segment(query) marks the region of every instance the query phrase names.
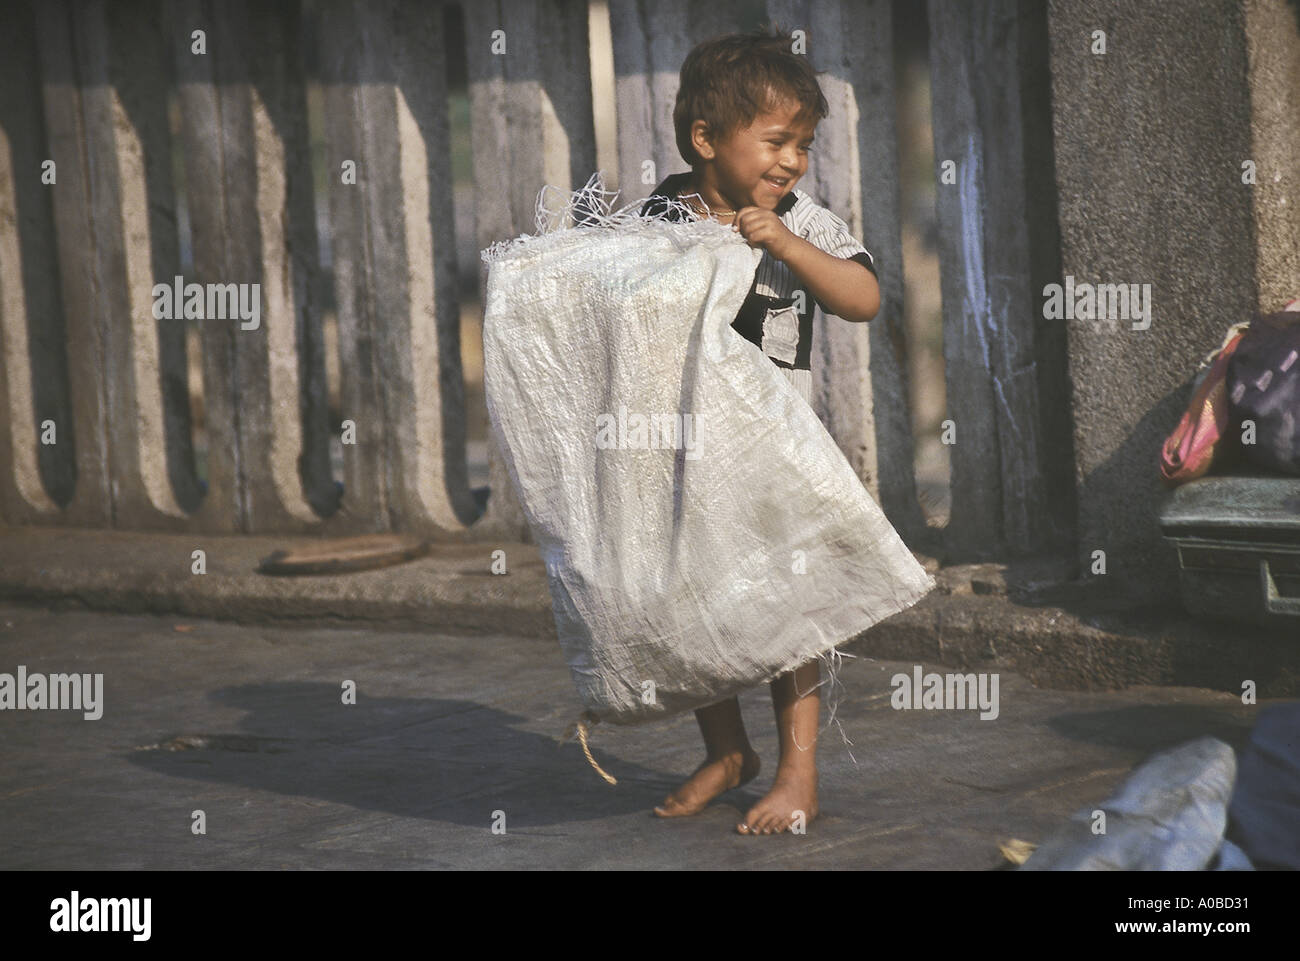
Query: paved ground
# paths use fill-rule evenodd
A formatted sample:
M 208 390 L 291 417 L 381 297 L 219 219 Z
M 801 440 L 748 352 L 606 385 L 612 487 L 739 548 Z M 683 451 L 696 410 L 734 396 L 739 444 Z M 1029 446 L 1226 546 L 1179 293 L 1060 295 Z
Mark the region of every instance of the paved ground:
M 1000 674 L 1000 717 L 981 721 L 975 712 L 892 710 L 889 677 L 912 669 L 913 661 L 846 660 L 840 718 L 851 749 L 833 728 L 823 733 L 820 751 L 822 816 L 804 836 L 742 837 L 732 833 L 734 822 L 771 782 L 776 754 L 770 698 L 760 689 L 741 698 L 750 730 L 767 767 L 753 785 L 725 795 L 699 817 L 666 822 L 648 810 L 699 762 L 702 746 L 690 715 L 641 728 L 596 727 L 592 743 L 597 760 L 620 781 L 610 787 L 590 769 L 575 741 L 557 748 L 555 738 L 580 709 L 556 643 L 510 634 L 470 636 L 388 630 L 262 627 L 186 618 L 0 608 L 0 672 L 100 672 L 106 678 L 103 717 L 89 722 L 77 712 L 0 711 L 0 868 L 136 869 L 311 868 L 752 868 L 993 869 L 1001 864 L 997 842 L 1014 837 L 1039 843 L 1076 808 L 1103 799 L 1149 752 L 1209 733 L 1240 747 L 1257 710 L 1229 694 L 1191 688 L 1141 687 L 1102 693 L 1040 691 L 1015 674 Z M 357 682 L 356 706 L 340 703 L 345 679 Z M 191 812 L 205 811 L 207 835 L 191 834 Z M 491 833 L 495 811 L 504 811 L 506 834 Z
M 315 536 L 227 535 L 62 528 L 0 528 L 0 603 L 76 605 L 113 613 L 232 620 L 247 624 L 370 628 L 371 632 L 498 634 L 557 643 L 544 562 L 536 545 L 506 541 L 432 544 L 427 556 L 394 566 L 342 575 L 271 577 L 258 572 L 261 561 L 281 548 L 321 544 Z M 1295 625 L 1271 630 L 1190 615 L 1173 603 L 1123 596 L 1121 583 L 1100 577 L 1084 583 L 1064 581 L 1060 558 L 942 566 L 935 559 L 917 555 L 939 583 L 921 602 L 872 627 L 866 634 L 870 654 L 882 658 L 928 661 L 1018 674 L 1041 687 L 1076 690 L 1118 689 L 1139 685 L 1183 685 L 1239 693 L 1243 677 L 1258 681 L 1261 697 L 1300 697 L 1300 674 Z M 495 551 L 508 562 L 509 576 L 495 576 L 490 569 Z M 206 556 L 206 575 L 193 574 L 193 552 L 201 548 Z

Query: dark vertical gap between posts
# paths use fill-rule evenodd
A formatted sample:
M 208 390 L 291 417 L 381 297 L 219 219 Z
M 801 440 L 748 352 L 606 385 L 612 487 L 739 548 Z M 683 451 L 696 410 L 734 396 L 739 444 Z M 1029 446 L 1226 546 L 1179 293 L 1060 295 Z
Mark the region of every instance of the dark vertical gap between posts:
M 54 156 L 48 140 L 40 84 L 73 79 L 44 76 L 37 40 L 37 25 L 30 6 L 18 3 L 6 12 L 6 28 L 10 40 L 0 61 L 0 124 L 5 128 L 15 175 L 14 200 L 21 264 L 21 282 L 27 313 L 28 356 L 15 361 L 28 364 L 31 378 L 32 423 L 9 425 L 19 444 L 33 443 L 37 472 L 46 495 L 62 510 L 73 500 L 77 483 L 76 442 L 66 343 L 67 332 L 55 228 L 53 193 L 57 186 L 42 183 L 43 163 Z M 41 443 L 42 425 L 47 420 L 55 423 L 57 444 Z M 30 518 L 21 515 L 8 519 L 13 523 L 23 523 Z M 58 170 L 56 177 L 75 176 L 75 172 Z M 19 44 L 11 38 L 24 38 Z
M 767 12 L 765 0 L 740 0 L 732 6 L 731 14 L 735 25 L 732 29 L 736 31 L 745 32 L 763 29 L 771 25 L 772 21 Z M 794 29 L 788 24 L 781 24 L 788 29 Z M 696 41 L 706 39 L 704 35 Z
M 1067 561 L 1066 578 L 1079 576 L 1077 542 L 1077 497 L 1066 325 L 1043 318 L 1041 293 L 1047 284 L 1062 282 L 1061 241 L 1055 171 L 1051 73 L 1049 61 L 1048 13 L 1045 4 L 1021 0 L 1019 10 L 1023 33 L 1019 79 L 1026 132 L 1024 163 L 1029 209 L 1028 224 L 1031 291 L 1035 294 L 1036 319 L 1035 356 L 1041 421 L 1039 430 L 1056 441 L 1041 465 L 1046 496 L 1046 529 L 1039 534 L 1045 551 Z
M 334 318 L 333 286 L 323 269 L 329 245 L 327 219 L 323 214 L 329 203 L 323 153 L 322 95 L 319 79 L 316 5 L 310 0 L 299 0 L 297 22 L 289 21 L 298 53 L 285 64 L 287 75 L 279 79 L 281 98 L 266 98 L 270 104 L 282 99 L 276 120 L 285 144 L 291 218 L 288 242 L 294 279 L 292 295 L 298 336 L 295 346 L 298 365 L 302 448 L 299 457 L 299 474 L 305 499 L 317 515 L 327 519 L 338 511 L 343 493 L 341 451 L 337 444 L 339 429 L 337 375 L 331 382 L 331 358 L 337 357 L 337 338 L 331 340 L 325 322 Z M 306 156 L 293 156 L 300 149 Z
M 326 409 L 329 477 L 341 500 L 345 493 L 342 429 L 342 368 L 340 363 L 338 308 L 334 282 L 333 227 L 330 215 L 329 191 L 333 188 L 331 178 L 342 177 L 341 169 L 331 169 L 326 150 L 325 125 L 325 102 L 320 63 L 320 7 L 316 0 L 302 0 L 302 41 L 311 181 L 313 185 L 315 227 L 318 245 L 317 281 L 311 294 L 319 312 L 319 331 L 322 339 L 324 391 Z
M 447 3 L 444 7 L 444 53 L 446 61 L 452 181 L 452 213 L 455 227 L 457 295 L 464 390 L 465 444 L 469 486 L 481 517 L 490 494 L 488 454 L 489 426 L 483 377 L 482 325 L 484 308 L 479 287 L 480 269 L 474 206 L 474 167 L 471 146 L 467 58 L 464 14 L 460 3 Z
M 176 418 L 177 442 L 182 453 L 168 468 L 192 474 L 189 481 L 173 473 L 172 483 L 180 505 L 190 513 L 199 509 L 208 488 L 209 476 L 203 350 L 199 321 L 185 318 L 181 309 L 171 323 L 182 326 L 184 348 L 183 367 L 175 376 L 184 386 L 184 399 L 172 414 Z M 168 116 L 179 270 L 186 283 L 194 276 L 194 258 L 191 209 L 183 140 L 179 77 L 173 76 L 173 82 L 168 91 Z M 191 44 L 188 25 L 175 9 L 163 9 L 163 34 L 169 44 Z M 158 283 L 171 283 L 175 278 L 159 277 Z
M 931 108 L 927 5 L 909 0 L 894 0 L 892 13 L 900 182 L 899 187 L 904 279 L 904 322 L 908 346 L 909 409 L 915 442 L 914 463 L 918 499 L 930 528 L 945 528 L 951 515 L 951 449 L 942 443 L 943 420 L 948 416 L 944 375 L 942 308 L 939 292 L 935 164 Z
M 169 36 L 176 45 L 178 85 L 184 83 L 189 90 L 178 89 L 179 121 L 177 134 L 183 171 L 177 188 L 182 191 L 188 229 L 185 284 L 221 281 L 227 261 L 220 208 L 226 188 L 222 174 L 222 97 L 219 89 L 226 79 L 219 67 L 221 45 L 217 19 L 205 0 L 195 2 L 172 8 L 173 26 Z M 229 399 L 234 393 L 226 382 L 233 377 L 232 363 L 224 332 L 214 331 L 200 319 L 185 320 L 197 471 L 205 496 L 205 507 L 222 517 L 231 532 L 244 530 L 242 512 L 243 484 L 239 474 L 238 431 L 226 428 L 234 422 Z M 204 31 L 206 53 L 193 53 L 195 30 Z M 201 114 L 196 111 L 196 98 L 208 109 Z M 195 149 L 199 143 L 206 144 L 202 154 Z

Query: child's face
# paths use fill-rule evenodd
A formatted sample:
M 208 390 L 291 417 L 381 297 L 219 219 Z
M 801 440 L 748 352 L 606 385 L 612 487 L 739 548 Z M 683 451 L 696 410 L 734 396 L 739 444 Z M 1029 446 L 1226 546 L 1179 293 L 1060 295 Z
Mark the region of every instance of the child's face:
M 783 104 L 757 115 L 748 127 L 738 129 L 724 139 L 712 141 L 713 155 L 710 162 L 717 191 L 737 210 L 745 206 L 773 209 L 807 171 L 809 147 L 813 141 L 816 121 L 797 120 L 799 104 Z M 707 162 L 711 159 L 701 152 Z

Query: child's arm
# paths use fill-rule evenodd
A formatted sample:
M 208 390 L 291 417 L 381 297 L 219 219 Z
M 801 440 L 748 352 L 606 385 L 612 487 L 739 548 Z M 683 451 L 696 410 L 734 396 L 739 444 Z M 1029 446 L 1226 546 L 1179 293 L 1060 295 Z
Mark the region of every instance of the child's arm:
M 791 232 L 773 211 L 757 207 L 744 207 L 737 214 L 732 224 L 753 247 L 764 247 L 773 258 L 785 263 L 826 311 L 850 322 L 867 322 L 874 318 L 880 308 L 880 295 L 878 283 L 873 273 L 861 264 L 829 254 Z

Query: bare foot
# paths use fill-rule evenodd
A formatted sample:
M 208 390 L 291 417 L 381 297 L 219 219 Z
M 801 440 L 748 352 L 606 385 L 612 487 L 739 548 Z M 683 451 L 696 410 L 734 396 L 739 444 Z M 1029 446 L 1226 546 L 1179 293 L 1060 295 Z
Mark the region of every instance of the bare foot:
M 677 817 L 695 814 L 704 809 L 711 800 L 723 792 L 740 786 L 750 781 L 758 774 L 761 764 L 759 756 L 754 751 L 730 753 L 714 759 L 706 759 L 683 785 L 667 797 L 663 803 L 653 809 L 658 817 Z
M 779 834 L 789 829 L 795 821 L 796 812 L 802 812 L 804 825 L 813 822 L 818 813 L 815 771 L 806 772 L 796 771 L 785 775 L 779 774 L 771 790 L 750 809 L 743 822 L 737 825 L 737 832 L 743 834 Z

